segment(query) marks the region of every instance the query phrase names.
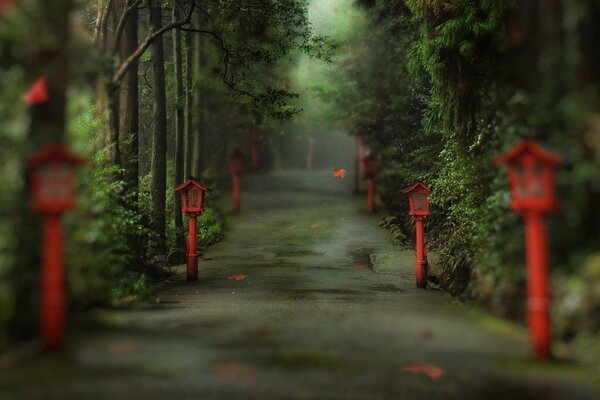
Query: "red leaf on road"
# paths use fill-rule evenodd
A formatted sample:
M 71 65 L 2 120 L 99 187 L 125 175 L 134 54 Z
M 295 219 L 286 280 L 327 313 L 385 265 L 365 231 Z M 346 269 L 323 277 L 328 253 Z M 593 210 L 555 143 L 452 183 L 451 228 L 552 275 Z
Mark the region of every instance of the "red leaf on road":
M 228 280 L 239 281 L 244 280 L 248 277 L 246 275 L 240 274 L 234 274 L 227 277 Z
M 371 264 L 367 263 L 358 262 L 353 264 L 353 268 L 356 270 L 364 270 L 369 268 Z
M 111 353 L 126 353 L 131 352 L 136 350 L 141 347 L 140 343 L 133 341 L 123 341 L 125 342 L 120 342 L 112 343 L 107 346 L 107 351 Z
M 218 383 L 226 383 L 238 381 L 241 381 L 247 385 L 252 386 L 256 384 L 256 372 L 252 367 L 236 362 L 227 362 L 215 364 L 212 368 L 217 378 Z
M 346 170 L 342 168 L 332 168 L 333 176 L 336 178 L 344 178 L 346 174 Z
M 41 77 L 36 80 L 30 87 L 23 97 L 23 101 L 28 105 L 32 105 L 46 102 L 48 99 L 47 84 L 45 78 Z
M 417 362 L 411 362 L 406 363 L 402 369 L 402 371 L 414 373 L 422 373 L 428 376 L 433 380 L 437 379 L 445 373 L 443 369 L 434 365 L 425 363 Z

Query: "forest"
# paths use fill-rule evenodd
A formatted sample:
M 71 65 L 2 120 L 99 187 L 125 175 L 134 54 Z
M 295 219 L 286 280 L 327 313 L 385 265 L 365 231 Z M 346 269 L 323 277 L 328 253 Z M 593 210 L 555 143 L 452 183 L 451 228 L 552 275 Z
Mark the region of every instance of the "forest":
M 549 260 L 551 273 L 553 337 L 562 342 L 600 347 L 600 59 L 595 42 L 600 39 L 600 2 L 593 0 L 392 0 L 0 0 L 0 221 L 0 351 L 38 337 L 39 279 L 42 260 L 42 217 L 30 210 L 31 179 L 23 161 L 48 143 L 60 141 L 87 161 L 77 172 L 76 206 L 64 215 L 68 318 L 79 321 L 95 308 L 122 309 L 140 301 L 152 301 L 173 276 L 173 267 L 185 264 L 188 217 L 174 188 L 193 176 L 208 189 L 203 213 L 199 215 L 197 244 L 201 254 L 228 238 L 239 217 L 230 213 L 228 155 L 237 148 L 244 154 L 247 179 L 266 179 L 289 170 L 306 169 L 306 146 L 316 145 L 315 169 L 345 168 L 359 196 L 365 189 L 358 176 L 355 142 L 359 140 L 379 159 L 377 182 L 378 223 L 399 249 L 412 251 L 414 230 L 403 190 L 419 180 L 431 188 L 431 215 L 425 222 L 428 249 L 432 252 L 430 285 L 473 307 L 525 325 L 527 286 L 525 237 L 520 216 L 510 209 L 509 175 L 492 161 L 522 139 L 531 139 L 565 158 L 565 166 L 557 171 L 556 184 L 560 208 L 548 216 Z

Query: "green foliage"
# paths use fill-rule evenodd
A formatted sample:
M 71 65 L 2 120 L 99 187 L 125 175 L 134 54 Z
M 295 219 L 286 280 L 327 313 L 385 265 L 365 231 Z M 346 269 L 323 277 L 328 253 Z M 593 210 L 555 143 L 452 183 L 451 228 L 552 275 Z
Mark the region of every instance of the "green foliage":
M 276 118 L 286 119 L 300 111 L 287 103 L 297 97 L 297 93 L 281 83 L 281 78 L 274 73 L 277 62 L 285 57 L 289 58 L 299 52 L 324 60 L 331 59 L 335 46 L 324 36 L 315 34 L 308 19 L 307 4 L 305 0 L 262 0 L 249 2 L 207 2 L 205 10 L 207 16 L 203 29 L 209 31 L 219 53 L 219 77 L 248 109 Z
M 69 238 L 67 251 L 69 262 L 70 301 L 80 309 L 95 304 L 113 304 L 118 302 L 121 297 L 147 293 L 150 288 L 143 274 L 144 266 L 143 254 L 137 254 L 136 247 L 147 241 L 150 234 L 148 222 L 141 212 L 135 210 L 133 193 L 123 193 L 123 182 L 113 180 L 121 172 L 109 163 L 105 151 L 95 151 L 90 145 L 90 139 L 94 138 L 97 132 L 102 130 L 102 119 L 97 116 L 88 94 L 79 92 L 70 103 L 69 131 L 74 147 L 79 153 L 87 155 L 88 164 L 79 171 L 78 206 L 72 213 L 67 214 L 67 225 L 71 232 Z
M 493 157 L 513 146 L 521 137 L 534 138 L 560 150 L 571 162 L 570 168 L 559 173 L 557 182 L 563 199 L 563 210 L 551 218 L 552 261 L 557 272 L 576 275 L 585 255 L 600 238 L 600 217 L 592 203 L 597 200 L 600 175 L 597 164 L 600 147 L 591 137 L 598 137 L 597 96 L 600 77 L 586 75 L 586 65 L 596 51 L 584 46 L 580 35 L 592 21 L 580 12 L 598 15 L 598 5 L 590 0 L 563 9 L 574 17 L 572 29 L 553 35 L 531 22 L 539 18 L 547 19 L 538 23 L 548 30 L 548 18 L 553 18 L 557 28 L 562 14 L 556 11 L 540 17 L 538 6 L 526 7 L 521 3 L 498 0 L 473 0 L 441 1 L 409 0 L 401 4 L 367 0 L 357 2 L 364 5 L 370 20 L 368 31 L 373 40 L 364 45 L 357 37 L 350 37 L 350 47 L 366 50 L 357 60 L 358 70 L 347 70 L 344 87 L 355 87 L 354 104 L 363 104 L 364 108 L 352 113 L 353 123 L 371 148 L 380 153 L 384 169 L 381 178 L 382 198 L 390 211 L 405 222 L 406 209 L 399 190 L 419 179 L 431 184 L 433 208 L 428 228 L 440 253 L 443 266 L 442 285 L 453 293 L 476 300 L 501 314 L 517 317 L 522 313 L 524 286 L 523 236 L 518 216 L 508 209 L 509 195 L 506 173 L 491 163 Z M 352 91 L 346 90 L 341 98 L 352 96 Z
M 198 245 L 205 248 L 214 244 L 224 238 L 224 226 L 223 217 L 213 208 L 207 208 L 203 214 L 198 219 Z

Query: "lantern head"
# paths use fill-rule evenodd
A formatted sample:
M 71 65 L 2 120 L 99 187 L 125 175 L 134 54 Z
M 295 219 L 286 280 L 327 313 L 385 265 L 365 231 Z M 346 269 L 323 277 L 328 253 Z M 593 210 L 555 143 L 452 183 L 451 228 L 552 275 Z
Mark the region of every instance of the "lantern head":
M 430 215 L 430 206 L 429 195 L 431 191 L 427 186 L 420 182 L 418 182 L 413 185 L 403 190 L 402 193 L 408 196 L 409 200 L 409 215 L 417 217 L 425 217 Z
M 229 170 L 231 175 L 239 176 L 243 174 L 244 170 L 244 155 L 240 150 L 236 148 L 228 157 L 229 166 Z
M 84 164 L 86 160 L 72 153 L 59 141 L 45 146 L 35 154 L 25 160 L 25 164 L 31 178 L 32 201 L 31 205 L 34 211 L 44 214 L 52 214 L 61 213 L 73 207 L 75 202 L 75 172 L 77 167 Z
M 208 190 L 193 177 L 189 177 L 187 181 L 175 188 L 175 192 L 181 192 L 182 206 L 182 211 L 188 214 L 198 214 L 203 212 L 204 195 Z
M 370 154 L 362 158 L 362 160 L 364 175 L 367 179 L 372 179 L 376 177 L 379 173 L 379 166 L 377 158 L 374 153 L 370 153 Z
M 495 160 L 496 164 L 508 164 L 512 196 L 510 207 L 515 210 L 521 212 L 533 211 L 542 212 L 550 212 L 559 208 L 555 193 L 555 173 L 558 166 L 564 165 L 564 158 L 548 150 L 539 144 L 531 140 L 523 140 L 511 150 Z

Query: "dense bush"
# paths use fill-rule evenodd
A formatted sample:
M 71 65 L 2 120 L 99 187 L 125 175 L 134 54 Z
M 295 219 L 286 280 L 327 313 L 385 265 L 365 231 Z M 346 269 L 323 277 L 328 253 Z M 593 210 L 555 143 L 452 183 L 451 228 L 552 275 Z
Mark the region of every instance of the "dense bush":
M 400 190 L 419 179 L 432 186 L 433 214 L 428 228 L 440 253 L 443 273 L 439 281 L 452 293 L 475 300 L 504 315 L 522 316 L 524 289 L 523 237 L 518 216 L 507 208 L 510 195 L 505 171 L 493 165 L 491 160 L 523 137 L 539 140 L 567 157 L 570 165 L 557 176 L 563 210 L 550 218 L 551 260 L 559 293 L 564 280 L 579 276 L 585 257 L 600 241 L 600 214 L 594 205 L 600 198 L 600 170 L 596 167 L 600 152 L 597 115 L 599 74 L 591 44 L 600 36 L 593 26 L 592 17 L 599 14 L 599 6 L 593 1 L 564 4 L 552 1 L 547 6 L 499 0 L 438 2 L 410 0 L 393 4 L 383 1 L 358 1 L 367 8 L 369 39 L 363 33 L 351 38 L 347 46 L 356 53 L 367 52 L 353 60 L 354 68 L 346 74 L 358 89 L 358 94 L 348 90 L 344 95 L 371 101 L 368 105 L 354 114 L 355 133 L 360 133 L 370 147 L 380 154 L 384 168 L 380 179 L 383 187 L 382 199 L 391 213 L 406 222 L 406 210 Z M 566 14 L 570 24 L 560 23 Z

